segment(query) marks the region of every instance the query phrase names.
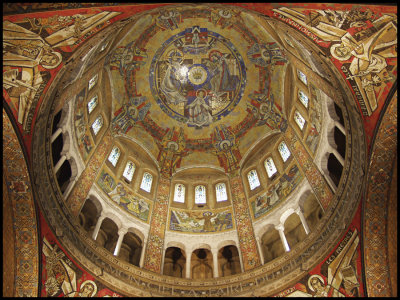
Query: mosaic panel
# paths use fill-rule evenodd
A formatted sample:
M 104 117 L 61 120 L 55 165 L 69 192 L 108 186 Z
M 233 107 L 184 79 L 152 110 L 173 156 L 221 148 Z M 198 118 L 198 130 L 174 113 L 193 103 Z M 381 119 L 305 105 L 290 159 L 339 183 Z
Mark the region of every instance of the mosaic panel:
M 22 150 L 16 134 L 7 113 L 3 109 L 3 175 L 5 179 L 7 187 L 7 193 L 12 204 L 13 218 L 13 225 L 16 236 L 15 241 L 15 263 L 16 267 L 14 280 L 15 288 L 13 297 L 38 297 L 39 267 L 39 250 L 36 214 L 33 195 L 28 170 Z
M 301 143 L 299 141 L 293 129 L 289 126 L 284 138 L 288 146 L 295 157 L 301 168 L 308 180 L 323 208 L 326 210 L 330 202 L 334 196 L 330 188 L 322 175 L 313 162 L 312 158 Z
M 320 101 L 320 95 L 318 89 L 312 84 L 310 84 L 311 98 L 309 105 L 310 106 L 309 111 L 309 122 L 310 126 L 308 129 L 306 138 L 305 143 L 309 148 L 313 154 L 314 154 L 319 143 L 322 123 L 322 109 Z
M 122 180 L 115 180 L 111 174 L 103 167 L 100 173 L 96 182 L 99 187 L 108 195 L 110 199 L 120 207 L 129 212 L 130 214 L 143 221 L 148 222 L 151 209 L 152 205 L 151 202 L 140 197 L 139 197 L 130 190 Z
M 154 205 L 152 216 L 150 224 L 150 228 L 146 250 L 145 258 L 143 267 L 148 270 L 158 273 L 162 272 L 161 271 L 161 266 L 163 251 L 165 231 L 167 222 L 168 213 L 168 209 L 170 186 L 170 180 L 165 178 L 162 175 L 159 180 L 157 191 L 156 201 Z
M 280 203 L 284 201 L 287 197 L 298 185 L 304 177 L 296 164 L 289 167 L 287 172 L 280 177 L 278 182 L 270 186 L 267 191 L 250 201 L 250 206 L 251 206 L 253 215 L 255 219 L 259 218 L 265 215 L 269 212 Z
M 40 296 L 43 297 L 121 297 L 121 295 L 109 289 L 92 275 L 84 270 L 63 248 L 52 233 L 42 215 L 40 214 L 41 229 L 42 257 L 42 276 Z
M 244 188 L 241 177 L 238 175 L 232 178 L 231 177 L 232 197 L 232 202 L 234 210 L 236 226 L 239 239 L 239 246 L 241 251 L 243 267 L 245 271 L 255 268 L 261 264 L 260 256 L 259 255 L 249 210 L 246 198 L 244 192 Z
M 79 150 L 82 157 L 84 161 L 87 161 L 89 155 L 94 149 L 94 143 L 90 133 L 90 127 L 87 126 L 88 122 L 87 109 L 85 98 L 86 87 L 76 96 L 74 119 L 75 133 Z
M 101 166 L 107 157 L 108 154 L 111 150 L 113 140 L 108 129 L 102 139 L 102 143 L 98 145 L 94 154 L 90 159 L 87 166 L 74 186 L 66 201 L 73 215 L 76 216 L 78 215 L 83 204 L 88 194 L 88 193 L 96 178 Z
M 388 256 L 388 229 L 388 224 L 391 220 L 388 219 L 388 209 L 392 209 L 388 206 L 390 189 L 390 184 L 395 160 L 397 155 L 397 93 L 391 101 L 379 126 L 375 140 L 371 157 L 371 164 L 368 171 L 368 183 L 366 191 L 364 221 L 364 243 L 365 251 L 364 255 L 366 286 L 368 292 L 368 296 L 375 297 L 382 297 L 393 296 L 391 286 L 389 275 Z
M 230 209 L 207 211 L 199 211 L 185 210 L 171 209 L 170 212 L 169 226 L 169 230 L 181 232 L 200 233 L 220 232 L 224 231 L 228 231 L 234 229 L 234 225 L 232 219 L 232 210 Z

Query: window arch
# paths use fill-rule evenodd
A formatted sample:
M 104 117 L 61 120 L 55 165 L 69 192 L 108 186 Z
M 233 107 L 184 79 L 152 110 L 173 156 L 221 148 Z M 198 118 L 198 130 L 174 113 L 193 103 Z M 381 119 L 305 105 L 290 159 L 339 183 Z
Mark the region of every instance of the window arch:
M 123 177 L 129 182 L 133 181 L 132 180 L 135 169 L 135 165 L 132 161 L 128 161 L 126 165 L 123 173 Z
M 94 75 L 89 81 L 88 88 L 88 90 L 90 90 L 96 85 L 98 78 L 98 74 Z
M 197 185 L 195 188 L 195 204 L 206 204 L 206 189 L 204 185 Z
M 117 163 L 121 153 L 120 149 L 116 146 L 112 149 L 112 150 L 108 158 L 108 162 L 109 160 L 111 164 L 115 167 Z
M 269 157 L 265 160 L 264 165 L 265 167 L 269 178 L 271 178 L 277 171 L 276 167 L 272 158 L 273 157 Z
M 87 105 L 88 109 L 88 114 L 89 114 L 94 110 L 98 103 L 98 97 L 96 94 L 95 96 L 91 98 Z
M 305 74 L 299 70 L 297 70 L 297 74 L 299 79 L 306 85 L 307 85 L 307 78 Z
M 183 184 L 179 183 L 177 184 L 175 184 L 174 198 L 174 202 L 184 203 L 185 201 L 185 186 Z
M 299 90 L 298 93 L 298 97 L 302 104 L 307 108 L 308 108 L 308 105 L 309 101 L 308 97 L 303 91 Z
M 142 181 L 140 187 L 142 189 L 147 192 L 150 192 L 151 190 L 152 183 L 153 179 L 153 177 L 150 173 L 146 172 L 143 175 Z
M 222 182 L 220 183 L 219 183 L 215 186 L 216 192 L 216 201 L 219 202 L 225 201 L 228 200 L 226 186 L 226 184 Z
M 284 143 L 286 142 L 281 142 L 278 147 L 278 150 L 284 162 L 286 162 L 288 158 L 289 158 L 291 154 L 286 144 Z
M 103 119 L 102 115 L 99 115 L 94 122 L 93 121 L 92 128 L 95 136 L 96 134 L 97 136 L 97 134 L 100 130 L 103 125 Z
M 299 111 L 296 110 L 294 114 L 294 119 L 297 124 L 302 131 L 303 129 L 305 124 L 305 120 L 303 116 L 301 115 Z
M 248 174 L 248 179 L 250 187 L 250 190 L 252 190 L 259 186 L 260 186 L 260 184 L 256 170 L 251 170 Z

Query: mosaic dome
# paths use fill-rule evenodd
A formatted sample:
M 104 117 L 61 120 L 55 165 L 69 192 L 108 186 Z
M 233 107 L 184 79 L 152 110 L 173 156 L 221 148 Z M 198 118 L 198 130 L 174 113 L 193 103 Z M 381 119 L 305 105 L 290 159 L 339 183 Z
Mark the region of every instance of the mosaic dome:
M 343 100 L 353 96 L 333 65 L 307 36 L 277 18 L 289 12 L 271 8 L 266 16 L 238 7 L 223 5 L 188 4 L 167 6 L 140 12 L 116 21 L 74 53 L 55 81 L 38 113 L 35 130 L 44 134 L 33 136 L 33 163 L 39 198 L 48 222 L 63 245 L 80 264 L 118 292 L 128 295 L 172 295 L 176 289 L 183 296 L 203 295 L 253 295 L 253 285 L 258 285 L 258 295 L 273 294 L 302 278 L 328 255 L 354 216 L 364 173 L 365 141 L 361 118 L 355 105 Z M 359 238 L 356 230 L 346 233 L 346 242 L 358 244 Z M 65 160 L 70 163 L 68 180 L 64 182 L 60 171 Z M 356 250 L 348 246 L 349 251 L 351 257 Z

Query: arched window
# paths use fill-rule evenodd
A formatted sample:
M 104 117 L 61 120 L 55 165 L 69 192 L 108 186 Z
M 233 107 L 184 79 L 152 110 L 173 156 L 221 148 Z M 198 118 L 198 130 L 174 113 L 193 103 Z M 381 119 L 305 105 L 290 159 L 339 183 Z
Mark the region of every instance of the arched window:
M 201 185 L 199 185 L 195 187 L 195 204 L 205 204 L 206 202 L 206 190 L 205 186 Z
M 175 202 L 184 203 L 185 199 L 185 186 L 183 184 L 177 183 L 179 184 L 175 184 L 174 201 Z
M 287 146 L 284 142 L 281 142 L 278 147 L 278 150 L 284 162 L 286 162 L 288 158 L 289 158 L 291 154 Z
M 140 187 L 142 189 L 147 192 L 150 192 L 151 190 L 152 183 L 153 177 L 152 175 L 146 172 L 143 175 L 142 181 Z
M 129 183 L 132 180 L 135 169 L 135 165 L 132 161 L 128 161 L 125 168 L 123 173 L 123 177 L 127 179 Z
M 306 86 L 307 84 L 307 79 L 306 75 L 299 70 L 297 70 L 298 77 Z
M 97 105 L 98 103 L 98 97 L 97 95 L 95 96 L 89 101 L 87 107 L 88 105 L 88 114 L 90 114 L 94 109 Z
M 93 131 L 96 136 L 97 134 L 100 130 L 103 124 L 103 119 L 101 115 L 99 115 L 93 123 L 92 126 Z
M 89 81 L 88 90 L 90 90 L 96 85 L 98 78 L 98 74 L 94 75 Z
M 251 170 L 248 174 L 248 179 L 250 187 L 250 190 L 252 190 L 259 186 L 260 186 L 260 184 L 256 170 Z
M 219 202 L 228 200 L 227 194 L 226 187 L 225 183 L 218 183 L 215 188 L 216 188 L 216 201 Z
M 109 160 L 111 164 L 115 167 L 117 163 L 120 156 L 121 152 L 119 148 L 115 146 L 112 150 L 108 158 L 108 162 Z
M 307 108 L 308 108 L 308 104 L 309 100 L 307 96 L 303 91 L 299 90 L 298 95 L 299 99 L 303 105 Z
M 297 124 L 301 130 L 303 129 L 305 122 L 305 120 L 301 114 L 296 110 L 294 114 L 294 119 Z
M 277 171 L 276 167 L 272 158 L 273 157 L 269 157 L 265 160 L 264 165 L 265 167 L 269 178 L 271 178 Z

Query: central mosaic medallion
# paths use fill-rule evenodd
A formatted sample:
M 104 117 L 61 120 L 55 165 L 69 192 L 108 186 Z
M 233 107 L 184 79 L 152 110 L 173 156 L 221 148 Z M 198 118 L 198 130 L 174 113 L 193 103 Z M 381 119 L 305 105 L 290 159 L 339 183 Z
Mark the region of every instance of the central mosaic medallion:
M 196 128 L 202 128 L 230 113 L 241 99 L 246 83 L 246 74 L 245 67 L 242 57 L 230 41 L 219 34 L 197 26 L 193 26 L 184 30 L 165 41 L 155 54 L 150 67 L 150 83 L 152 94 L 163 111 L 176 120 Z

